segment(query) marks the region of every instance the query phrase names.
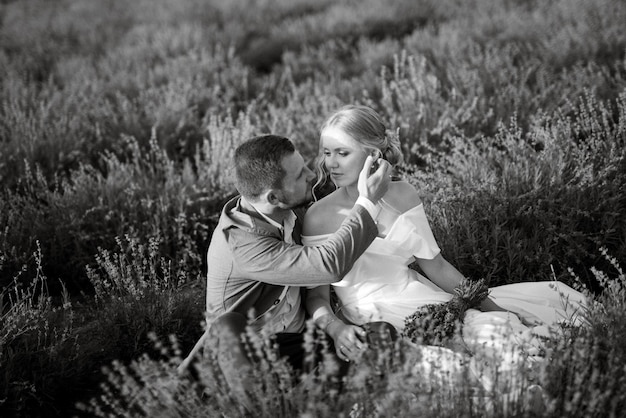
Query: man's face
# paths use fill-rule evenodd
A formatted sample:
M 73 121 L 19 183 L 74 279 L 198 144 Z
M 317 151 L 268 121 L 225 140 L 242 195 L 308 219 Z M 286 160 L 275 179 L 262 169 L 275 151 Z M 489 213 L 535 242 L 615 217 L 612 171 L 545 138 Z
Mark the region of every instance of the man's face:
M 305 164 L 304 160 L 300 153 L 296 151 L 290 155 L 283 157 L 282 164 L 285 173 L 281 195 L 279 196 L 280 204 L 279 206 L 286 209 L 292 208 L 312 201 L 312 185 L 316 175 Z

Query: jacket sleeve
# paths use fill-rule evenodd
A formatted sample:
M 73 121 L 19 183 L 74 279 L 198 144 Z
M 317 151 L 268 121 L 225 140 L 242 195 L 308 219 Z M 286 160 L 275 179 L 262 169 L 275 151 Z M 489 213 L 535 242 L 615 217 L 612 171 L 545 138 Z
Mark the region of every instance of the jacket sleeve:
M 360 205 L 356 205 L 337 231 L 319 246 L 306 247 L 298 244 L 289 244 L 275 237 L 258 235 L 232 227 L 225 232 L 238 269 L 250 279 L 272 284 L 304 286 L 312 286 L 337 282 L 351 269 L 354 262 L 367 248 L 377 235 L 377 227 L 367 210 Z

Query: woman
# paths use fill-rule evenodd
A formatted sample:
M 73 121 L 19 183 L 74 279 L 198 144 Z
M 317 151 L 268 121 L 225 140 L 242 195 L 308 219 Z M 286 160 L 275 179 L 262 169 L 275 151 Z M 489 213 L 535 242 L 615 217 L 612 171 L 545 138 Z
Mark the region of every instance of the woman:
M 380 212 L 376 220 L 379 230 L 379 235 L 344 278 L 333 286 L 341 304 L 336 316 L 331 308 L 329 286 L 309 290 L 307 306 L 317 324 L 333 338 L 338 355 L 346 360 L 357 358 L 362 347 L 364 332 L 360 325 L 373 321 L 385 321 L 392 324 L 398 331 L 403 331 L 405 318 L 423 306 L 451 301 L 455 289 L 464 277 L 460 272 L 444 259 L 429 226 L 424 209 L 417 192 L 408 182 L 394 181 L 379 204 Z M 363 106 L 346 106 L 330 116 L 322 126 L 318 167 L 318 184 L 329 178 L 337 189 L 311 206 L 305 218 L 303 229 L 303 244 L 316 245 L 337 229 L 358 196 L 357 181 L 360 168 L 368 155 L 378 155 L 394 165 L 401 162 L 402 156 L 397 135 L 389 135 L 379 116 L 370 108 Z M 585 301 L 582 294 L 561 283 L 555 282 L 533 282 L 507 285 L 489 289 L 490 297 L 483 301 L 479 310 L 469 309 L 464 316 L 463 338 L 468 347 L 488 346 L 492 355 L 510 355 L 538 347 L 537 334 L 546 334 L 548 326 L 563 320 L 570 320 L 577 307 Z M 427 278 L 408 267 L 415 260 Z M 508 349 L 513 345 L 520 349 Z

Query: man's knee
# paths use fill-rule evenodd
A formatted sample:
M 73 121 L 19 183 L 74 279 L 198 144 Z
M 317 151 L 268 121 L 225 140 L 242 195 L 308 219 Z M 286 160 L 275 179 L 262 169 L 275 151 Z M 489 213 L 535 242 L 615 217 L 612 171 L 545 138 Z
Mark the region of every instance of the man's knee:
M 250 362 L 247 345 L 245 341 L 245 336 L 247 321 L 246 316 L 233 312 L 227 312 L 215 318 L 210 327 L 209 332 L 212 349 L 216 354 L 222 368 L 232 369 L 233 367 L 238 370 L 249 366 Z
M 240 340 L 241 336 L 245 331 L 247 323 L 246 317 L 244 315 L 234 312 L 227 312 L 219 316 L 211 323 L 210 330 L 210 335 L 220 341 L 225 339 L 231 342 L 233 339 Z

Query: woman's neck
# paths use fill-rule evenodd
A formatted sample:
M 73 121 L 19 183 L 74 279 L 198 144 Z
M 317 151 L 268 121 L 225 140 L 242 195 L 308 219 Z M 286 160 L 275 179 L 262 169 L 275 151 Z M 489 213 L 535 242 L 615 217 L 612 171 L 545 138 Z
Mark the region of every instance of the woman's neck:
M 356 201 L 359 196 L 359 192 L 356 183 L 355 185 L 345 186 L 342 189 L 344 190 L 344 194 L 347 201 L 353 205 Z

